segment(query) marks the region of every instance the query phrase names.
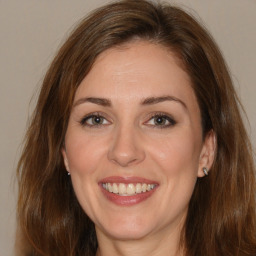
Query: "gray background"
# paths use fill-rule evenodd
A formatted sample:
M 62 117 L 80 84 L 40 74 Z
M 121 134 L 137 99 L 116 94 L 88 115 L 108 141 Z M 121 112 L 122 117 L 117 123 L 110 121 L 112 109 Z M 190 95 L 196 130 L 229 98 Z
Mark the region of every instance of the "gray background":
M 32 112 L 35 100 L 31 100 L 32 96 L 37 95 L 37 91 L 44 74 L 54 54 L 73 27 L 86 13 L 98 6 L 110 1 L 104 0 L 77 0 L 73 1 L 61 0 L 42 1 L 30 0 L 0 0 L 0 123 L 0 161 L 1 165 L 0 174 L 0 256 L 7 256 L 14 255 L 13 248 L 15 237 L 15 206 L 16 196 L 15 169 L 19 154 L 21 144 L 29 114 Z M 196 15 L 203 22 L 213 35 L 220 47 L 229 65 L 234 83 L 246 110 L 251 127 L 247 124 L 248 129 L 255 149 L 256 141 L 256 103 L 255 99 L 256 93 L 255 79 L 256 67 L 256 0 L 181 0 L 173 1 L 169 0 L 169 2 L 177 3 Z

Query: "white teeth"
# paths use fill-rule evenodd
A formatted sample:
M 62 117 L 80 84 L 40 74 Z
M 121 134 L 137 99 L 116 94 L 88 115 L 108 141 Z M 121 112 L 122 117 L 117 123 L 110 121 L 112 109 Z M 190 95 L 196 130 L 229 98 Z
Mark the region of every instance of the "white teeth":
M 118 187 L 116 183 L 113 183 L 112 190 L 113 193 L 117 194 L 118 192 Z
M 137 183 L 136 186 L 136 194 L 138 194 L 142 192 L 142 187 L 140 183 Z
M 148 191 L 153 190 L 156 186 L 156 184 L 136 183 L 138 184 L 128 183 L 130 184 L 118 183 L 120 184 L 114 183 L 103 183 L 102 186 L 103 188 L 112 193 L 113 193 L 125 196 L 129 196 L 137 194 L 144 193 Z
M 113 192 L 112 187 L 113 186 L 109 183 L 107 183 L 107 189 L 109 192 Z
M 135 194 L 135 186 L 132 184 L 128 184 L 127 187 L 127 191 L 125 192 L 129 195 L 131 195 Z
M 120 196 L 121 195 L 126 194 L 126 187 L 124 183 L 120 183 L 118 187 L 119 191 Z
M 142 186 L 142 191 L 145 192 L 146 192 L 147 188 L 147 184 L 144 183 Z

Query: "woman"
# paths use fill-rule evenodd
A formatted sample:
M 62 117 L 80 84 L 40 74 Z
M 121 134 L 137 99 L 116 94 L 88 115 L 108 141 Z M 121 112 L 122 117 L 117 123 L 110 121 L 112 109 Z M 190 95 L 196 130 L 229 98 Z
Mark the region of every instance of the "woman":
M 206 31 L 190 16 L 178 8 L 153 3 L 142 0 L 136 1 L 131 0 L 112 3 L 94 12 L 77 27 L 60 50 L 46 74 L 36 108 L 27 133 L 25 147 L 18 166 L 19 188 L 18 215 L 19 225 L 25 238 L 29 243 L 31 255 L 185 255 L 189 256 L 202 255 L 256 255 L 255 192 L 255 173 L 251 147 L 239 111 L 239 103 L 224 61 L 216 45 Z

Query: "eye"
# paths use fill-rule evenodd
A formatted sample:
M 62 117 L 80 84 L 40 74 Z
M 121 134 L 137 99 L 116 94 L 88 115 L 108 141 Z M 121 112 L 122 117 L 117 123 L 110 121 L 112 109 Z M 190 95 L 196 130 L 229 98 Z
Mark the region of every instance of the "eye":
M 165 114 L 161 113 L 156 113 L 158 114 L 155 114 L 145 123 L 151 126 L 153 126 L 159 128 L 167 128 L 175 125 L 176 123 L 176 121 L 171 117 Z
M 103 125 L 108 125 L 110 123 L 106 118 L 101 115 L 96 113 L 97 114 L 90 114 L 84 117 L 80 122 L 83 126 L 93 127 L 97 127 L 97 126 L 99 127 Z

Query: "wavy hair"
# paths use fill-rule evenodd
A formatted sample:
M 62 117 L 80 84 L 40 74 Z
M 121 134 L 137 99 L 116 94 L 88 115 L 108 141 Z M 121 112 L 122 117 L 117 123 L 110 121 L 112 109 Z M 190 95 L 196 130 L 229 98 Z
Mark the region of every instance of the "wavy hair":
M 217 143 L 215 160 L 209 176 L 204 179 L 198 179 L 190 203 L 186 222 L 183 229 L 181 242 L 185 248 L 187 256 L 249 256 L 256 255 L 255 184 L 255 169 L 250 142 L 243 124 L 240 112 L 240 104 L 232 83 L 227 67 L 218 48 L 209 34 L 193 17 L 178 7 L 141 0 L 124 0 L 109 4 L 95 11 L 83 20 L 71 34 L 57 54 L 45 75 L 38 100 L 26 134 L 23 152 L 20 159 L 17 170 L 19 189 L 17 216 L 22 235 L 30 247 L 28 255 L 69 256 L 95 255 L 97 244 L 94 225 L 80 206 L 75 196 L 70 179 L 67 175 L 63 162 L 61 152 L 75 93 L 82 80 L 89 72 L 98 55 L 108 49 L 128 42 L 134 39 L 140 39 L 164 46 L 179 56 L 183 67 L 189 75 L 201 110 L 203 137 L 212 130 L 216 133 Z

